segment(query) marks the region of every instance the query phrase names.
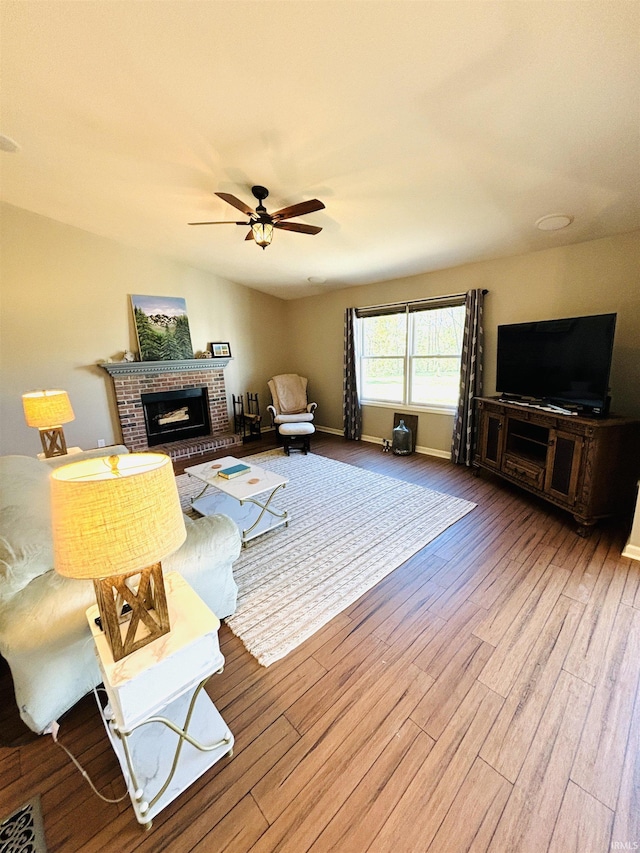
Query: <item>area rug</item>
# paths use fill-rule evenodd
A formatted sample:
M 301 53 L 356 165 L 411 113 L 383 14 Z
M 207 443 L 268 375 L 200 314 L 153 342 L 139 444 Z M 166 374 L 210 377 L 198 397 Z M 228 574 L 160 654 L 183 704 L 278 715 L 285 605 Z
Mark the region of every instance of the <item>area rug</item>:
M 239 587 L 237 612 L 225 621 L 259 663 L 267 667 L 290 652 L 434 538 L 473 509 L 474 503 L 314 454 L 285 456 L 280 449 L 242 459 L 289 478 L 289 482 L 273 501 L 278 508 L 289 510 L 290 526 L 268 533 L 250 542 L 234 565 L 234 575 Z M 189 509 L 188 499 L 202 488 L 185 474 L 176 478 L 184 509 Z
M 46 848 L 39 794 L 8 816 L 0 821 L 0 853 L 46 853 Z

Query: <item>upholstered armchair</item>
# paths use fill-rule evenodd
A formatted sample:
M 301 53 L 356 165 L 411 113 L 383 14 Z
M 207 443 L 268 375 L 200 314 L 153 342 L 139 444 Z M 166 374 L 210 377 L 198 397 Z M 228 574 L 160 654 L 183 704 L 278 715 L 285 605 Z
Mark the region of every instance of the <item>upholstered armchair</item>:
M 281 374 L 273 377 L 268 383 L 272 398 L 273 404 L 267 407 L 272 419 L 279 441 L 281 436 L 280 425 L 310 423 L 314 420 L 314 413 L 317 407 L 315 402 L 309 403 L 307 399 L 307 378 L 294 374 Z
M 306 454 L 310 448 L 310 440 L 315 430 L 312 422 L 317 404 L 313 402 L 309 403 L 307 399 L 307 378 L 294 374 L 282 374 L 273 377 L 268 383 L 272 398 L 273 404 L 267 407 L 271 415 L 278 443 L 283 444 L 285 453 L 289 455 L 291 449 L 298 449 Z

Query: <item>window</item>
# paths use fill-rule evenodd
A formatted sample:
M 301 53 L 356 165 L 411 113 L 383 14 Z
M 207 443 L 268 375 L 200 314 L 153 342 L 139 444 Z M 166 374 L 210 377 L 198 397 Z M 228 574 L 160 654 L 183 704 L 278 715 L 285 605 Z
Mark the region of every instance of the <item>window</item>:
M 430 308 L 426 302 L 359 310 L 359 328 L 360 348 L 359 367 L 360 393 L 362 402 L 374 402 L 422 407 L 450 408 L 458 405 L 461 355 L 465 313 L 464 297 L 435 301 Z

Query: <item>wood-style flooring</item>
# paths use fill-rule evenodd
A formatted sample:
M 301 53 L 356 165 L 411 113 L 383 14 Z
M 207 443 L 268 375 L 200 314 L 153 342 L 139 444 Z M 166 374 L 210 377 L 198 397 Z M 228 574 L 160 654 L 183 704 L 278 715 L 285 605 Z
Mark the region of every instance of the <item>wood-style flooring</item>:
M 41 794 L 48 850 L 75 853 L 142 853 L 204 851 L 387 853 L 528 853 L 575 851 L 594 853 L 640 847 L 640 563 L 620 557 L 629 523 L 602 523 L 588 540 L 577 537 L 571 517 L 499 480 L 426 456 L 395 457 L 372 445 L 316 434 L 312 448 L 317 453 L 474 501 L 477 508 L 402 565 L 289 656 L 266 669 L 259 666 L 224 625 L 219 633 L 227 667 L 206 687 L 236 737 L 234 757 L 220 762 L 156 818 L 152 829 L 145 834 L 135 820 L 128 798 L 116 806 L 101 802 L 51 737 L 19 738 L 0 750 L 0 814 L 5 814 L 36 792 Z M 87 697 L 61 721 L 60 740 L 75 754 L 106 797 L 121 796 L 125 786 L 91 697 Z M 10 696 L 5 676 L 2 697 L 5 732 L 11 731 Z M 262 448 L 245 445 L 245 454 Z

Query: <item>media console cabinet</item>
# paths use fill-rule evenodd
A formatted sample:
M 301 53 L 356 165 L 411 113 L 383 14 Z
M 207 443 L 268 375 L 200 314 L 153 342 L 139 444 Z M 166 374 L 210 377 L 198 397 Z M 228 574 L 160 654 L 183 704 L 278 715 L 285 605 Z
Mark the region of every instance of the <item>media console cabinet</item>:
M 640 421 L 622 417 L 592 418 L 561 414 L 501 401 L 496 398 L 478 398 L 476 402 L 478 414 L 478 433 L 473 465 L 474 470 L 486 469 L 571 513 L 578 524 L 578 533 L 586 537 L 598 519 L 632 510 L 640 468 Z

